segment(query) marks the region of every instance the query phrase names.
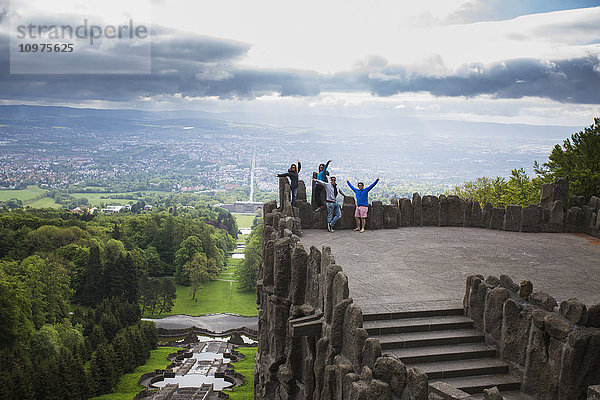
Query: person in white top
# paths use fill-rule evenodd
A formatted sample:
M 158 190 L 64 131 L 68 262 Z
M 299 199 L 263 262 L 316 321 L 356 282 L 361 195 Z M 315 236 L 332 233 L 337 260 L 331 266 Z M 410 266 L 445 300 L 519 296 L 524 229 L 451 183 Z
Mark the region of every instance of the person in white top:
M 327 220 L 327 225 L 329 232 L 333 232 L 335 224 L 341 217 L 341 209 L 337 201 L 337 197 L 338 193 L 344 196 L 346 195 L 341 191 L 342 190 L 337 188 L 336 179 L 335 177 L 330 177 L 330 182 L 326 182 L 318 179 L 313 178 L 316 184 L 324 187 L 326 191 Z

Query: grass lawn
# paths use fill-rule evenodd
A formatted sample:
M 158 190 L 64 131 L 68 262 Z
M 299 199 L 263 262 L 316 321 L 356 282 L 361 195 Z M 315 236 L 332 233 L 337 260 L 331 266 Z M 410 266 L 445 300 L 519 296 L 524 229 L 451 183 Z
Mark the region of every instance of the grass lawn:
M 0 201 L 6 201 L 15 198 L 24 202 L 31 200 L 47 192 L 47 190 L 41 189 L 36 185 L 31 185 L 26 188 L 28 189 L 14 190 L 0 190 Z
M 91 399 L 114 400 L 130 400 L 138 393 L 145 388 L 137 383 L 143 374 L 154 371 L 156 369 L 165 369 L 171 362 L 166 358 L 170 354 L 175 352 L 180 348 L 172 347 L 160 347 L 155 350 L 152 350 L 150 357 L 146 363 L 142 366 L 137 367 L 133 373 L 123 375 L 118 384 L 115 392 L 97 397 Z
M 254 361 L 256 356 L 257 348 L 255 347 L 239 347 L 237 350 L 245 355 L 244 359 L 240 361 L 232 363 L 235 371 L 245 376 L 247 381 L 242 385 L 234 388 L 230 391 L 226 390 L 232 400 L 253 400 L 254 374 Z
M 251 228 L 255 215 L 253 214 L 248 214 L 232 213 L 232 214 L 236 220 L 236 222 L 238 226 L 238 228 Z
M 24 206 L 29 206 L 33 208 L 60 208 L 63 206 L 57 203 L 56 203 L 52 197 L 48 197 L 46 196 L 28 203 Z
M 131 204 L 138 201 L 137 193 L 141 193 L 138 191 L 133 192 L 109 193 L 86 193 L 84 192 L 70 193 L 70 195 L 76 198 L 86 198 L 91 205 L 98 206 L 102 203 L 106 205 L 122 205 Z M 161 193 L 163 194 L 171 192 L 151 191 L 141 191 L 142 197 L 154 193 Z M 109 199 L 110 196 L 125 196 L 129 198 L 123 199 Z
M 177 291 L 177 297 L 172 312 L 161 314 L 161 318 L 170 315 L 174 315 L 181 314 L 195 316 L 218 313 L 231 313 L 246 316 L 257 316 L 258 312 L 256 308 L 256 290 L 238 289 L 237 283 L 216 280 L 207 282 L 196 294 L 197 301 L 191 299 L 193 291 L 191 287 L 175 284 Z M 230 276 L 224 279 L 235 279 Z

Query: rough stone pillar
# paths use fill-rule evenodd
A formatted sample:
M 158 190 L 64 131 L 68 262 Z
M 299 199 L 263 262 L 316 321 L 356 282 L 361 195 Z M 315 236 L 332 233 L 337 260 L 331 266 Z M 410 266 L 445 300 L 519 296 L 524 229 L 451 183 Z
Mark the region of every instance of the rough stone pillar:
M 302 247 L 297 247 L 292 251 L 291 258 L 291 266 L 292 270 L 290 288 L 290 299 L 293 305 L 302 305 L 305 301 L 305 294 L 307 279 L 307 273 L 308 255 Z
M 560 177 L 555 179 L 553 194 L 552 199 L 553 203 L 557 201 L 561 201 L 563 207 L 563 211 L 566 211 L 568 203 L 569 180 L 565 177 Z
M 465 204 L 464 214 L 463 219 L 463 227 L 469 227 L 473 226 L 472 216 L 473 214 L 473 201 L 470 199 L 468 199 Z
M 306 188 L 305 183 L 303 180 L 299 180 L 298 182 L 297 199 L 305 202 L 307 201 L 306 192 Z
M 274 293 L 278 296 L 286 298 L 288 295 L 291 276 L 291 238 L 281 238 L 276 241 L 274 247 L 275 254 L 274 271 L 273 275 L 274 279 Z
M 263 259 L 263 286 L 272 286 L 274 283 L 274 276 L 273 278 L 274 270 L 274 260 L 275 252 L 274 247 L 275 241 L 269 240 L 265 242 L 263 250 L 262 261 Z
M 438 226 L 440 217 L 440 203 L 439 199 L 435 196 L 427 195 L 422 198 L 422 222 L 423 226 Z
M 458 227 L 462 227 L 464 223 L 463 218 L 464 217 L 465 201 L 454 195 L 447 196 L 448 208 L 448 219 L 447 226 Z
M 387 229 L 391 229 L 398 228 L 399 213 L 399 209 L 397 205 L 389 204 L 390 205 L 385 204 L 387 205 L 383 205 L 383 228 Z
M 572 207 L 567 210 L 565 226 L 565 232 L 572 232 L 579 233 L 583 232 L 584 228 L 584 214 L 581 208 L 577 207 Z
M 286 205 L 291 204 L 291 191 L 287 177 L 279 177 L 279 210 L 282 211 L 284 210 Z
M 401 227 L 401 215 L 400 200 L 397 198 L 392 198 L 390 204 L 393 206 L 397 209 L 396 216 L 397 216 L 396 227 Z
M 486 202 L 483 209 L 482 214 L 482 224 L 484 228 L 488 228 L 491 226 L 492 214 L 493 207 L 491 203 L 490 202 Z
M 311 246 L 308 260 L 307 283 L 305 293 L 306 302 L 316 309 L 323 310 L 322 298 L 319 296 L 320 292 L 319 290 L 321 269 L 321 253 L 315 246 Z
M 482 222 L 483 217 L 481 207 L 478 201 L 473 202 L 472 219 L 472 226 L 475 227 L 484 227 L 483 223 Z
M 297 206 L 302 229 L 308 229 L 312 228 L 312 209 L 310 204 L 303 200 L 297 199 L 296 204 L 296 208 Z
M 263 205 L 263 216 L 265 216 L 268 214 L 273 212 L 273 210 L 277 208 L 277 204 L 275 200 L 271 200 L 273 201 L 268 202 Z
M 350 196 L 346 196 L 348 197 L 344 197 L 344 201 L 342 207 L 341 213 L 342 213 L 341 221 L 344 229 L 354 229 L 356 225 L 354 216 L 356 208 L 355 198 Z
M 317 212 L 312 214 L 312 228 L 315 229 L 326 229 L 327 227 L 327 211 L 322 209 L 321 209 Z
M 520 232 L 541 232 L 541 206 L 537 205 L 530 205 L 522 208 L 521 225 Z
M 371 229 L 382 229 L 383 225 L 383 203 L 380 201 L 372 201 L 372 213 L 368 217 L 368 219 L 371 219 Z
M 522 206 L 518 205 L 509 205 L 506 207 L 506 211 L 503 226 L 504 231 L 519 231 L 521 223 L 522 211 Z
M 594 221 L 592 221 L 592 216 L 594 213 L 593 208 L 587 205 L 583 205 L 582 207 L 583 215 L 583 230 L 585 233 L 592 234 L 594 225 Z
M 587 205 L 591 207 L 593 211 L 598 211 L 600 208 L 600 198 L 595 196 L 591 196 L 590 200 Z
M 509 292 L 507 289 L 500 287 L 496 287 L 487 293 L 485 301 L 484 314 L 484 331 L 494 342 L 494 344 L 500 344 L 502 329 L 502 322 L 504 303 L 510 296 Z
M 448 226 L 448 205 L 447 198 L 446 196 L 442 194 L 439 198 L 439 211 L 440 215 L 439 220 L 439 227 Z
M 552 199 L 554 188 L 554 184 L 552 183 L 545 183 L 541 185 L 540 194 L 540 206 L 544 209 L 549 209 L 551 205 L 553 200 Z
M 501 207 L 493 207 L 492 209 L 490 221 L 488 227 L 490 229 L 492 229 L 499 230 L 503 228 L 505 209 Z
M 568 208 L 577 207 L 582 208 L 585 204 L 585 200 L 584 196 L 579 196 L 571 195 L 573 196 L 569 196 Z
M 414 226 L 418 226 L 416 227 L 422 226 L 422 204 L 421 197 L 418 193 L 414 193 L 413 196 L 412 203 L 414 215 Z
M 414 214 L 412 204 L 410 199 L 406 198 L 402 198 L 400 201 L 401 226 L 403 227 L 414 226 Z
M 548 225 L 548 232 L 564 232 L 564 207 L 563 203 L 559 200 L 553 202 L 550 209 L 550 213 Z

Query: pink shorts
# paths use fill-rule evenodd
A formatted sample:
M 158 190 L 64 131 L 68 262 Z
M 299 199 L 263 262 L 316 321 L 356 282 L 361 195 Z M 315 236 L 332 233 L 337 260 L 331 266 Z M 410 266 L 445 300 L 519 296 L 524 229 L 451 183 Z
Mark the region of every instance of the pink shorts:
M 368 208 L 367 206 L 357 206 L 355 212 L 355 218 L 367 218 Z

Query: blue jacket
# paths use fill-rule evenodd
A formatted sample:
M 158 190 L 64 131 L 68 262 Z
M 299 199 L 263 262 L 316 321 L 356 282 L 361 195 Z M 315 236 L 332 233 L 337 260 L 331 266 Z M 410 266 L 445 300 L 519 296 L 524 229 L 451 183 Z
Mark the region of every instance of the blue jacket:
M 379 179 L 376 179 L 371 185 L 367 187 L 362 189 L 358 189 L 353 186 L 348 180 L 347 183 L 349 186 L 354 192 L 356 196 L 357 204 L 357 206 L 368 206 L 369 202 L 368 201 L 368 194 L 371 189 L 378 183 Z
M 327 168 L 329 164 L 329 160 L 325 165 L 323 170 L 317 174 L 317 179 L 322 181 L 326 181 Z

